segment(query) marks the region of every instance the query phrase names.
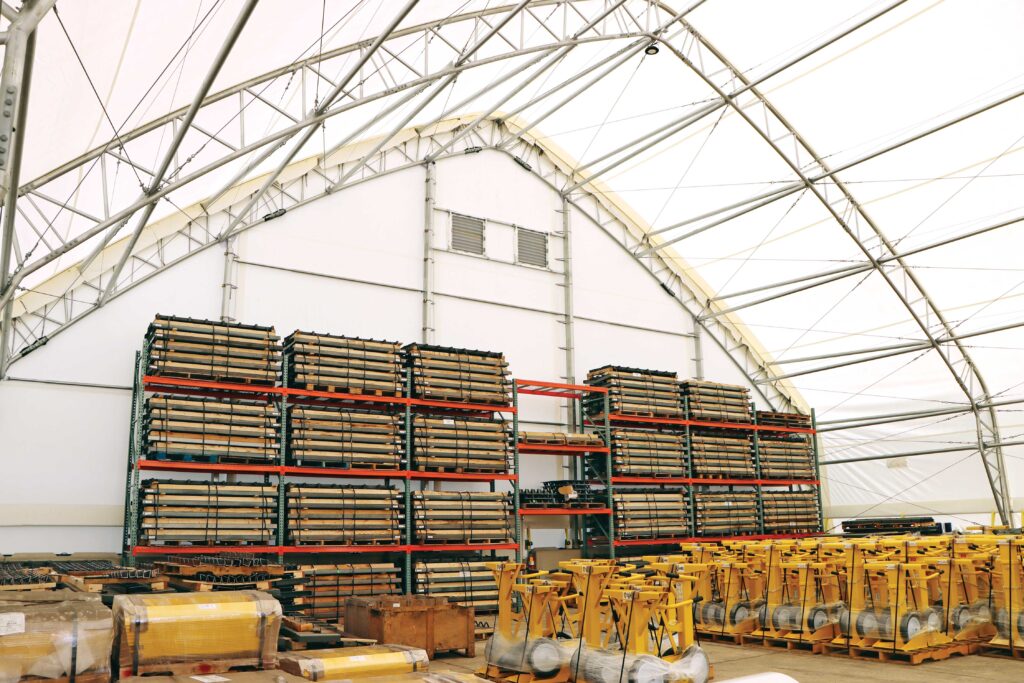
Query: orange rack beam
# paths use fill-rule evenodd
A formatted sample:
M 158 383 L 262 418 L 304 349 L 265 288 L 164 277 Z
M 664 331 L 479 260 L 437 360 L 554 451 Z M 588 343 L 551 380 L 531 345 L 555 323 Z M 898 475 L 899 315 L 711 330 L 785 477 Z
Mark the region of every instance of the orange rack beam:
M 518 447 L 519 453 L 538 454 L 561 455 L 582 455 L 592 453 L 609 453 L 609 447 L 602 447 L 571 445 L 557 445 L 541 444 L 519 443 Z
M 549 516 L 572 515 L 607 515 L 612 514 L 611 508 L 545 508 L 541 509 L 525 508 L 521 508 L 519 512 L 520 516 Z

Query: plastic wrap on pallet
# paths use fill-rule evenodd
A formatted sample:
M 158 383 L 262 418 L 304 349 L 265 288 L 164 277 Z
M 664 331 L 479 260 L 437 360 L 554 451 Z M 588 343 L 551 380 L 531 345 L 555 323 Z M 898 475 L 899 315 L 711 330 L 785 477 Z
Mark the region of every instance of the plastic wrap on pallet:
M 133 675 L 158 670 L 160 666 L 201 662 L 221 662 L 231 666 L 274 667 L 282 613 L 279 602 L 266 593 L 258 591 L 222 592 L 116 596 L 113 605 L 114 627 L 114 659 L 123 675 Z
M 814 457 L 809 436 L 800 434 L 786 435 L 776 435 L 767 432 L 759 434 L 758 442 L 758 453 L 762 478 L 775 479 L 815 479 L 815 468 Z
M 378 486 L 355 486 L 300 484 L 288 484 L 286 488 L 288 520 L 288 536 L 292 545 L 319 544 L 379 544 L 392 545 L 401 543 L 404 524 L 404 506 L 401 501 L 401 492 L 394 488 Z
M 514 541 L 514 531 L 511 504 L 511 497 L 508 493 L 449 491 L 415 491 L 412 497 L 414 520 L 414 535 L 417 543 L 434 544 L 454 543 L 464 544 L 509 543 Z
M 753 445 L 749 434 L 734 431 L 699 429 L 694 428 L 691 433 L 690 454 L 695 477 L 727 478 L 756 478 L 756 473 L 753 454 Z
M 328 405 L 289 405 L 288 410 L 288 453 L 290 461 L 298 465 L 320 465 L 328 467 L 379 469 L 399 469 L 404 455 L 403 436 L 403 419 L 400 415 L 354 410 Z
M 452 672 L 418 672 L 416 673 L 395 674 L 384 676 L 372 676 L 367 678 L 361 677 L 354 679 L 342 679 L 334 683 L 398 683 L 402 682 L 439 683 L 488 683 L 486 679 L 481 678 L 472 674 Z
M 53 599 L 50 592 L 38 591 L 27 591 L 4 595 L 0 600 L 0 682 L 11 683 L 33 677 L 45 679 L 73 679 L 77 676 L 97 676 L 101 681 L 110 674 L 110 656 L 113 633 L 112 613 L 97 599 Z
M 529 674 L 538 679 L 550 678 L 557 674 L 568 661 L 571 651 L 554 639 L 541 637 L 533 638 L 510 637 L 501 633 L 495 633 L 488 641 L 485 648 L 485 660 L 488 665 L 497 667 L 504 671 Z
M 615 428 L 611 432 L 611 448 L 614 475 L 633 476 L 660 476 L 683 477 L 689 476 L 689 459 L 685 435 L 676 433 L 652 430 Z M 603 475 L 603 461 L 599 459 L 596 462 L 597 471 Z
M 511 399 L 511 382 L 508 372 L 508 364 L 502 353 L 420 344 L 411 344 L 402 348 L 405 362 L 412 374 L 412 391 L 414 397 L 433 400 L 507 405 Z
M 615 532 L 617 538 L 630 539 L 649 539 L 686 537 L 691 534 L 689 496 L 685 490 L 641 489 L 617 488 L 613 491 Z
M 203 545 L 252 543 L 257 544 L 270 544 L 276 540 L 278 490 L 275 484 L 150 479 L 143 482 L 140 499 L 140 542 L 148 545 L 194 543 Z
M 498 590 L 494 575 L 487 567 L 483 560 L 472 559 L 466 560 L 450 559 L 446 560 L 418 561 L 413 567 L 414 589 L 417 594 L 443 598 L 459 604 L 473 607 L 477 624 L 477 632 L 490 631 L 488 627 L 481 625 L 481 615 L 495 612 L 498 608 Z
M 281 358 L 279 338 L 271 327 L 158 315 L 147 330 L 146 339 L 149 363 L 146 373 L 153 375 L 264 385 L 274 385 L 280 376 Z
M 429 664 L 427 653 L 422 649 L 396 644 L 378 644 L 367 646 L 338 648 L 284 653 L 280 656 L 279 667 L 285 671 L 313 681 L 335 681 L 372 676 L 395 675 L 425 670 Z
M 339 392 L 396 395 L 401 392 L 403 377 L 399 343 L 379 340 L 295 331 L 283 340 L 284 355 L 288 362 L 288 386 Z
M 505 473 L 509 470 L 510 442 L 510 429 L 507 421 L 497 418 L 434 417 L 416 414 L 412 422 L 412 468 L 421 470 L 432 471 Z
M 757 496 L 754 491 L 728 491 L 705 490 L 694 492 L 694 502 L 696 513 L 696 533 L 701 536 L 725 536 L 747 534 L 756 534 L 759 530 Z
M 278 670 L 272 671 L 237 671 L 221 672 L 216 674 L 216 681 L 209 677 L 206 683 L 304 683 L 306 679 Z M 121 683 L 198 683 L 202 683 L 206 676 L 181 675 L 165 676 L 153 675 L 149 676 L 130 677 L 121 679 Z
M 812 490 L 800 491 L 773 490 L 765 487 L 762 492 L 764 527 L 766 533 L 811 533 L 820 531 L 822 526 L 818 505 L 817 492 Z
M 750 390 L 742 386 L 690 379 L 680 383 L 680 389 L 688 411 L 688 417 L 695 420 L 734 423 L 751 423 L 753 416 L 750 401 Z
M 710 662 L 705 652 L 697 645 L 691 645 L 679 660 L 671 662 L 653 655 L 635 655 L 618 651 L 585 647 L 578 647 L 573 650 L 568 664 L 571 680 L 586 683 L 706 683 L 710 675 Z
M 276 403 L 263 401 L 154 395 L 146 399 L 143 427 L 143 443 L 146 457 L 152 459 L 212 462 L 276 463 L 279 455 L 279 412 Z
M 585 383 L 589 385 L 608 388 L 607 399 L 610 411 L 617 413 L 662 417 L 681 417 L 683 413 L 676 374 L 671 372 L 608 365 L 588 371 Z M 583 407 L 589 415 L 598 415 L 604 411 L 605 396 L 591 393 L 583 401 Z

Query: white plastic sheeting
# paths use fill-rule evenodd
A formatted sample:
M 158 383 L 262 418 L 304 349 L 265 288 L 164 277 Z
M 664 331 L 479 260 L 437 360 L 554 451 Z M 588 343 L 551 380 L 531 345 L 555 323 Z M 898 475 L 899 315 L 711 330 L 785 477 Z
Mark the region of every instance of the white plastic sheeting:
M 636 31 L 692 6 L 684 20 L 748 78 L 756 81 L 874 15 L 880 16 L 757 85 L 803 138 L 837 174 L 899 254 L 1000 224 L 999 228 L 907 256 L 906 263 L 955 333 L 962 335 L 1021 323 L 1024 280 L 1020 264 L 1022 147 L 1024 48 L 1017 36 L 1024 7 L 1013 1 L 923 0 L 842 3 L 715 0 L 664 5 L 586 0 L 576 3 L 534 2 L 477 54 L 494 61 L 465 72 L 411 120 L 424 126 L 460 102 L 453 126 L 466 125 L 478 111 L 511 111 L 524 124 L 542 115 L 591 76 L 524 109 L 535 96 L 625 47 L 630 39 L 586 41 L 529 82 L 532 70 L 518 73 L 535 55 L 497 59 L 520 44 L 538 45 L 555 26 L 574 26 L 608 9 L 604 33 Z M 773 139 L 811 173 L 813 160 L 774 122 L 767 140 L 738 112 L 764 113 L 749 95 L 642 151 L 601 158 L 713 101 L 716 94 L 696 72 L 704 69 L 726 84 L 720 59 L 692 49 L 694 33 L 672 24 L 657 55 L 639 52 L 548 116 L 530 134 L 572 163 L 583 179 L 621 160 L 600 175 L 602 188 L 630 207 L 639 227 L 671 240 L 681 268 L 691 267 L 723 310 L 808 284 L 813 274 L 866 264 L 866 254 L 806 188 L 684 239 L 688 232 L 732 215 L 721 208 L 791 185 L 797 176 L 769 144 Z M 842 368 L 822 369 L 849 359 L 852 352 L 927 341 L 920 325 L 939 338 L 945 331 L 932 315 L 916 323 L 879 272 L 868 269 L 826 284 L 744 308 L 735 314 L 778 374 L 818 370 L 789 380 L 822 423 L 890 413 L 959 408 L 962 412 L 824 433 L 826 460 L 978 445 L 970 401 L 985 398 L 975 383 L 964 392 L 937 350 L 925 348 Z M 171 4 L 98 0 L 59 5 L 63 29 L 52 12 L 40 26 L 23 177 L 27 181 L 114 137 L 189 102 L 241 5 L 238 0 L 189 0 Z M 824 470 L 835 517 L 894 512 L 948 515 L 964 524 L 993 510 L 978 453 L 967 450 L 830 467 Z M 397 243 L 375 227 L 372 201 L 334 204 L 315 219 L 324 235 L 308 238 L 277 233 L 266 244 L 252 238 L 250 260 L 270 258 L 297 271 L 320 271 L 337 266 L 325 244 L 351 251 L 341 277 L 371 280 L 386 267 L 402 287 L 420 287 L 422 197 L 416 189 L 387 202 L 406 228 Z M 380 0 L 321 4 L 263 0 L 214 84 L 213 92 L 290 63 L 376 36 L 402 4 Z M 324 282 L 298 302 L 283 296 L 298 275 L 250 266 L 240 276 L 268 309 L 240 300 L 237 318 L 259 317 L 287 329 L 294 318 L 325 329 L 411 338 L 418 329 L 418 296 L 340 281 Z M 595 294 L 577 302 L 577 314 L 678 331 L 691 322 L 621 250 L 599 247 L 593 230 L 574 244 L 578 263 L 601 261 L 601 271 L 576 273 L 577 289 Z M 507 217 L 541 231 L 558 229 L 557 196 L 536 194 L 528 174 L 491 176 L 470 156 L 439 165 L 438 208 Z M 306 71 L 268 86 L 239 127 L 197 118 L 229 145 L 200 136 L 177 163 L 186 171 L 281 124 L 286 111 L 309 111 L 354 63 L 352 52 L 314 65 L 322 79 Z M 411 79 L 421 53 L 434 71 L 498 20 L 500 2 L 421 1 L 400 27 L 483 11 L 482 21 L 448 23 L 430 40 L 396 46 L 373 61 L 360 92 Z M 481 299 L 506 301 L 512 291 L 527 292 L 532 306 L 558 310 L 560 295 L 549 275 L 442 253 L 437 289 L 466 287 Z M 689 338 L 619 327 L 599 333 L 613 342 L 604 352 L 579 345 L 579 370 L 610 360 L 668 368 L 668 357 L 680 359 L 679 372 L 692 373 L 693 346 Z M 1024 398 L 1024 327 L 965 338 L 964 346 L 997 402 Z M 295 159 L 322 154 L 366 124 L 361 139 L 385 135 L 423 102 L 423 96 L 382 115 L 398 98 L 394 94 L 328 120 Z M 237 164 L 176 191 L 158 206 L 155 218 L 177 215 L 233 177 Z M 532 349 L 516 353 L 516 374 L 554 373 L 560 329 L 552 321 Z M 70 174 L 59 200 L 90 214 L 103 214 L 97 178 L 84 170 Z M 473 302 L 437 301 L 439 341 L 478 315 Z M 123 203 L 140 192 L 138 173 L 108 158 L 108 194 Z M 171 140 L 166 134 L 128 147 L 135 163 L 152 169 Z M 1022 439 L 1021 403 L 998 408 L 1001 438 L 1011 443 Z M 21 284 L 36 289 L 87 254 L 82 247 L 53 262 Z M 10 368 L 15 377 L 39 371 L 74 380 L 90 373 L 80 366 L 43 371 L 30 355 Z M 62 363 L 53 349 L 88 338 L 92 315 L 49 343 L 47 363 Z M 1024 497 L 1019 470 L 1024 447 L 1003 448 L 1013 496 Z M 842 213 L 876 258 L 886 252 L 848 206 Z M 352 297 L 352 311 L 336 324 L 322 294 Z M 64 210 L 52 226 L 66 239 L 81 230 L 81 217 Z M 967 114 L 967 119 L 865 161 L 871 154 Z M 506 310 L 494 319 L 530 327 L 540 314 Z M 48 248 L 24 226 L 18 226 L 21 251 Z M 647 280 L 643 297 L 618 294 L 619 282 Z M 136 303 L 129 293 L 104 318 L 110 324 Z M 400 322 L 383 313 L 393 299 L 406 302 Z M 829 199 L 839 195 L 835 183 L 825 178 L 816 184 Z M 254 178 L 283 158 L 280 151 L 249 174 Z M 186 282 L 182 263 L 160 277 Z M 214 288 L 219 274 L 212 262 L 203 275 Z M 183 312 L 161 294 L 157 309 Z M 688 66 L 672 51 L 708 60 Z M 460 207 L 445 192 L 463 186 Z M 458 151 L 482 142 L 471 137 L 453 146 Z M 205 304 L 206 315 L 218 315 L 216 299 Z M 893 262 L 881 267 L 898 280 Z M 601 325 L 580 320 L 580 331 Z M 117 254 L 99 257 L 108 268 Z

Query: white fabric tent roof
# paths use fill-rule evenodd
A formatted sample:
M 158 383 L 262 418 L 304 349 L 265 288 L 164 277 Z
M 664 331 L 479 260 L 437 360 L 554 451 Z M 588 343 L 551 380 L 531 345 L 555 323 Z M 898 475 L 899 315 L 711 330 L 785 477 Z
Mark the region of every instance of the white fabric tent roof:
M 173 182 L 305 117 L 318 106 L 341 105 L 294 154 L 293 178 L 326 161 L 354 164 L 408 125 L 470 125 L 478 114 L 511 115 L 520 127 L 542 118 L 528 133 L 573 162 L 581 182 L 630 206 L 642 228 L 658 235 L 716 296 L 707 313 L 736 310 L 752 341 L 823 422 L 827 461 L 939 449 L 936 455 L 831 466 L 825 470 L 836 516 L 892 510 L 970 516 L 994 509 L 978 450 L 978 415 L 991 428 L 986 402 L 994 402 L 999 432 L 980 436 L 986 442 L 1024 443 L 1024 361 L 1024 283 L 1021 185 L 1024 181 L 1024 47 L 1017 34 L 1024 21 L 1024 5 L 1008 0 L 979 4 L 961 0 L 854 2 L 715 0 L 661 4 L 638 0 L 537 1 L 524 6 L 483 1 L 424 0 L 415 6 L 333 103 L 324 101 L 406 3 L 390 0 L 311 3 L 261 0 L 209 89 L 214 94 L 250 80 L 251 86 L 202 108 L 162 182 Z M 39 25 L 21 184 L 41 178 L 18 203 L 28 216 L 17 222 L 16 260 L 25 272 L 16 295 L 26 297 L 57 275 L 68 292 L 83 275 L 65 269 L 99 253 L 94 269 L 111 269 L 119 261 L 134 221 L 98 232 L 119 248 L 98 252 L 95 238 L 32 269 L 34 263 L 133 202 L 149 185 L 175 134 L 170 124 L 134 138 L 130 132 L 192 102 L 245 3 L 241 0 L 182 0 L 172 3 L 94 0 L 61 3 Z M 179 214 L 182 223 L 247 198 L 293 150 L 285 143 L 258 164 L 255 150 L 167 193 L 150 222 Z M 1002 448 L 1011 496 L 1024 496 L 1019 470 L 1022 445 Z M 843 430 L 871 416 L 922 411 L 935 414 Z M 451 83 L 442 80 L 460 52 L 487 38 Z M 257 178 L 225 200 L 194 206 L 228 183 Z M 48 179 L 45 174 L 113 140 L 107 151 Z M 768 110 L 739 76 L 754 84 L 776 111 Z M 851 355 L 883 357 L 839 368 Z M 836 177 L 845 185 L 862 212 L 843 199 Z M 826 176 L 808 148 L 839 173 Z M 453 149 L 480 144 L 467 134 Z M 948 332 L 967 336 L 956 350 Z M 658 54 L 642 51 L 657 36 Z M 283 68 L 305 58 L 308 69 Z M 907 254 L 902 269 L 891 253 Z M 868 215 L 888 245 L 864 220 Z M 718 102 L 723 91 L 736 105 Z M 673 135 L 656 134 L 678 123 Z M 424 82 L 422 91 L 401 84 Z

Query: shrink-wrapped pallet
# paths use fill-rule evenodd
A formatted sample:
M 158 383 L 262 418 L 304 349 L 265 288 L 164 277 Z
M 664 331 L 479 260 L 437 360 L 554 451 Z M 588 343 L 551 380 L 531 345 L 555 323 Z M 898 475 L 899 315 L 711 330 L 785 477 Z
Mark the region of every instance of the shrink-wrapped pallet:
M 305 683 L 305 679 L 279 670 L 271 671 L 252 671 L 224 672 L 216 675 L 217 681 L 208 680 L 208 683 Z M 143 677 L 130 677 L 126 679 L 122 679 L 122 683 L 195 683 L 207 678 L 206 676 L 178 675 L 159 676 L 155 675 Z
M 174 670 L 175 665 L 202 663 L 208 665 L 207 671 L 225 671 L 232 667 L 250 666 L 260 668 L 273 668 L 276 663 L 277 641 L 281 623 L 281 608 L 278 601 L 266 593 L 258 591 L 227 591 L 202 593 L 120 595 L 113 602 L 114 624 L 114 660 L 122 677 L 131 675 Z
M 111 611 L 100 602 L 98 595 L 67 595 L 65 591 L 26 591 L 0 597 L 0 683 L 14 683 L 28 677 L 52 679 L 77 677 L 95 683 L 109 680 L 112 627 Z
M 425 670 L 429 664 L 427 653 L 421 649 L 397 644 L 378 644 L 369 646 L 326 649 L 282 654 L 279 667 L 283 670 L 313 681 L 340 681 L 368 676 L 386 676 L 383 680 L 395 680 L 390 676 Z

